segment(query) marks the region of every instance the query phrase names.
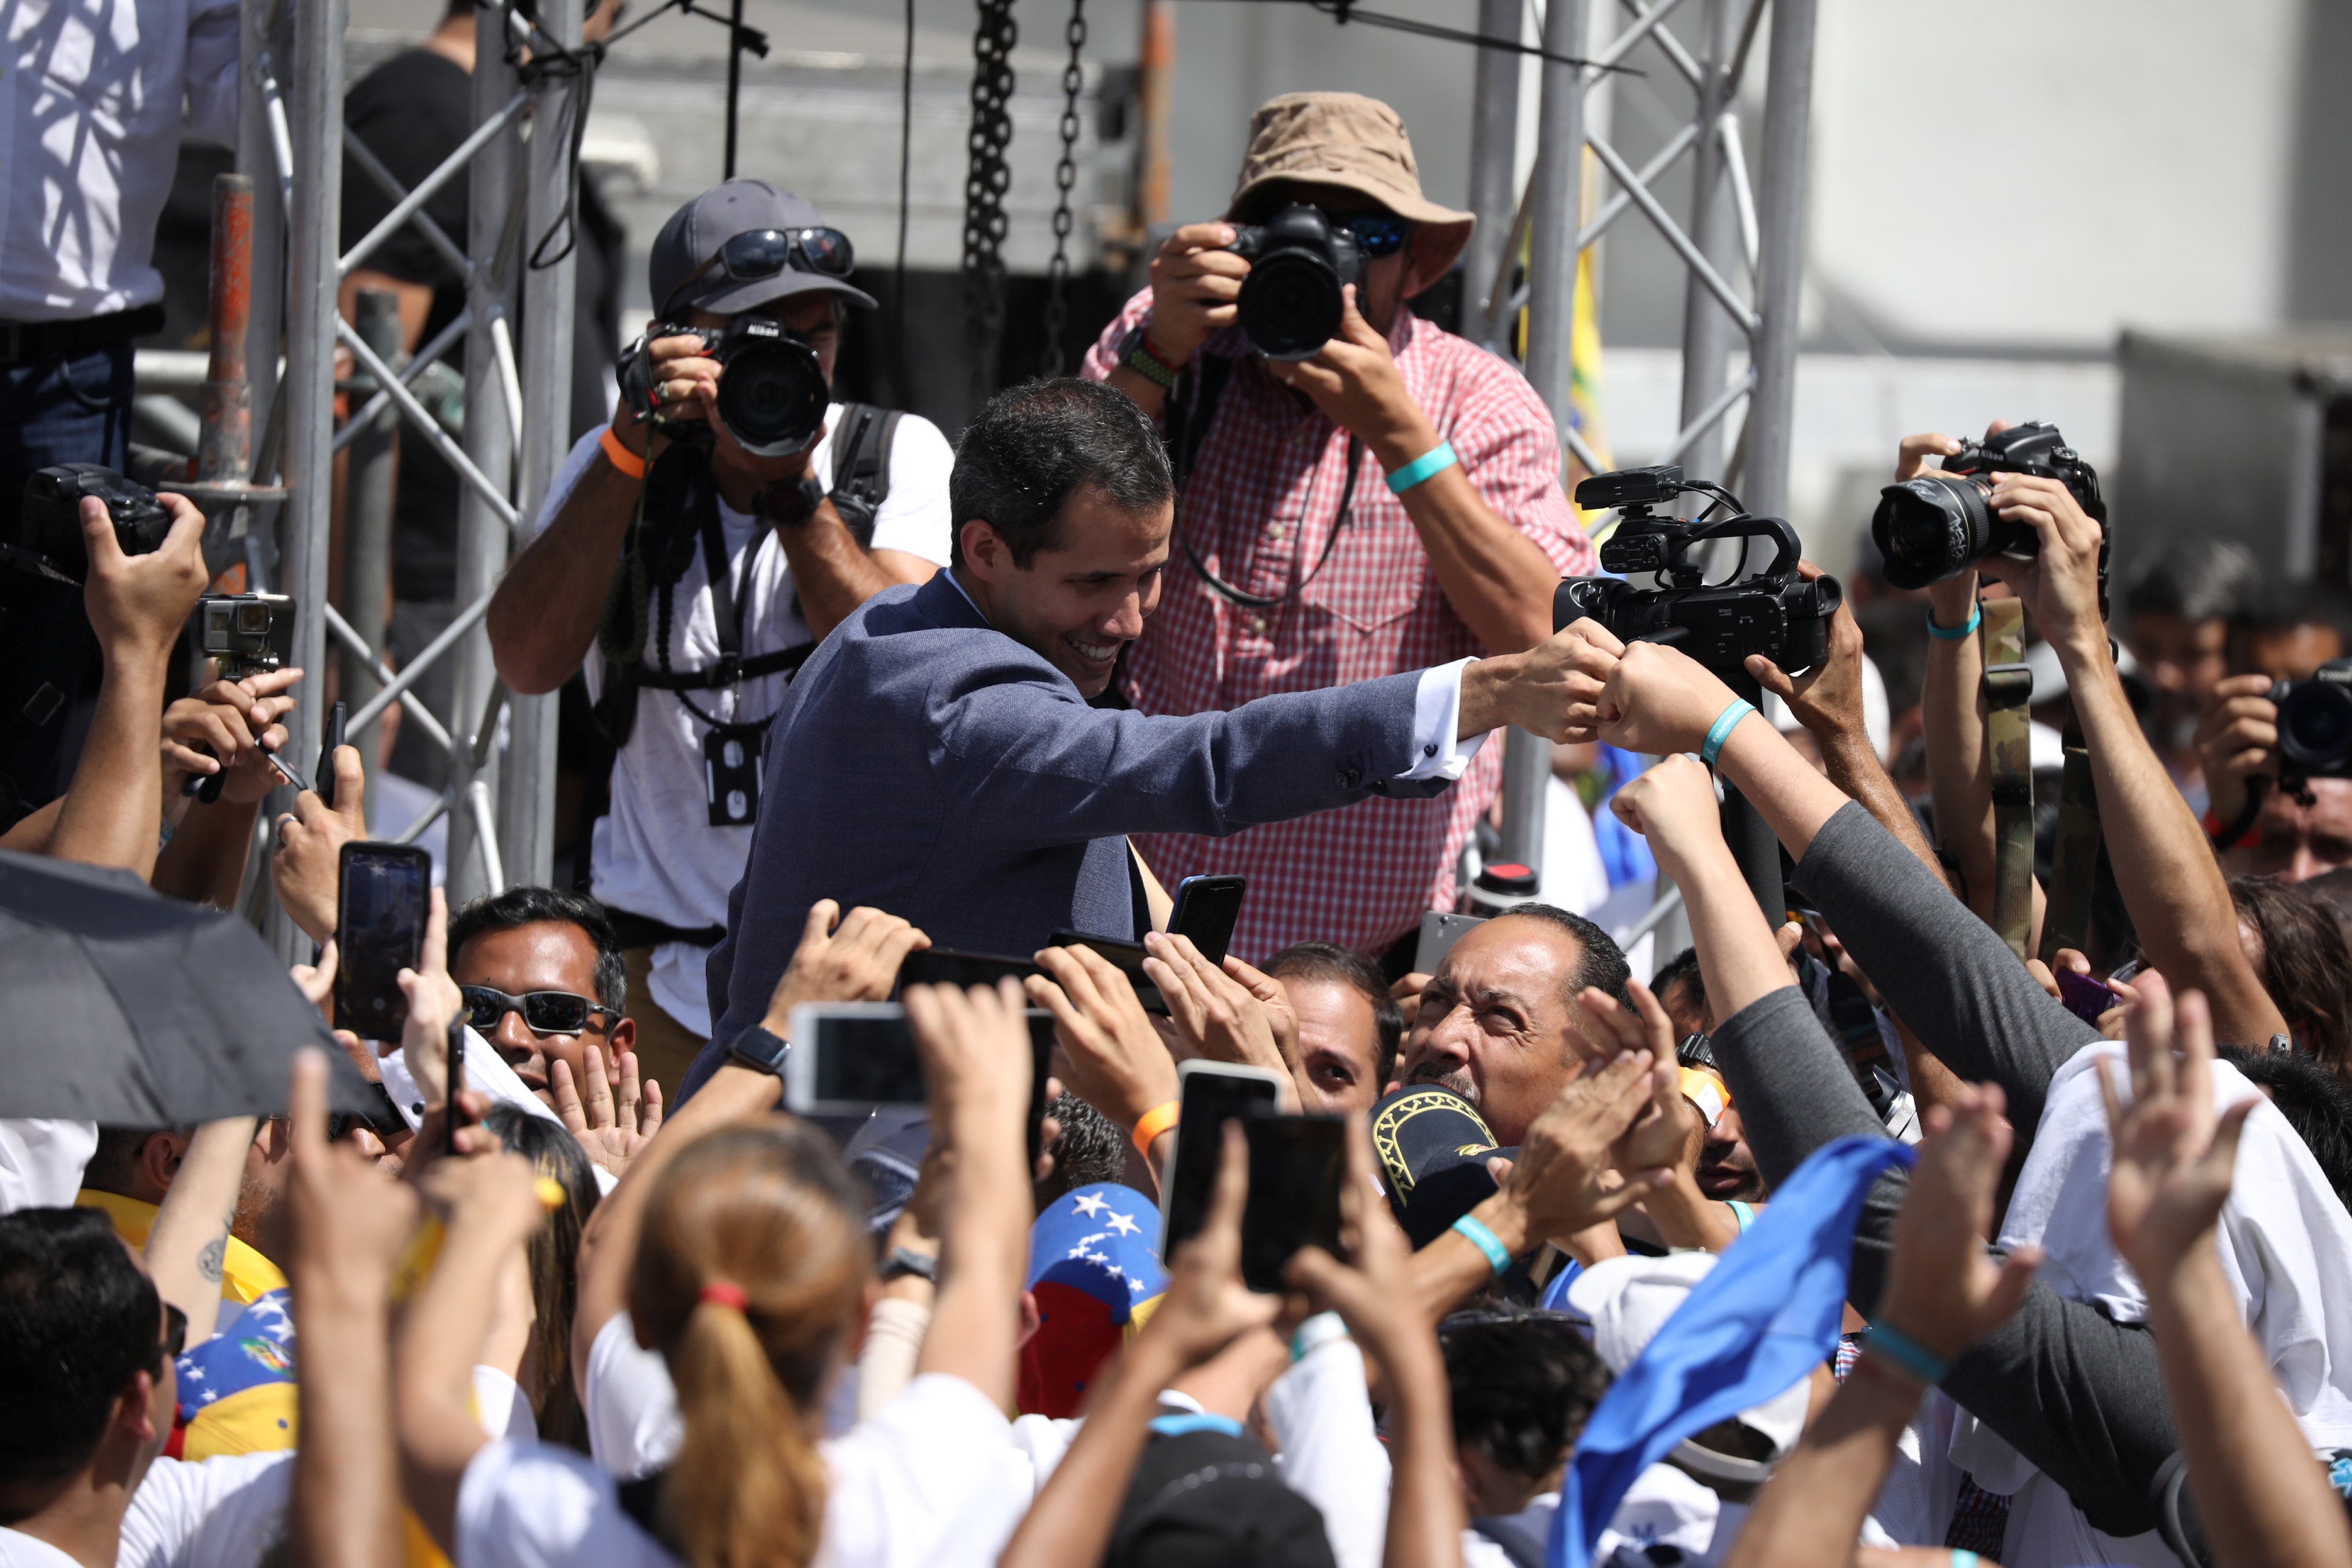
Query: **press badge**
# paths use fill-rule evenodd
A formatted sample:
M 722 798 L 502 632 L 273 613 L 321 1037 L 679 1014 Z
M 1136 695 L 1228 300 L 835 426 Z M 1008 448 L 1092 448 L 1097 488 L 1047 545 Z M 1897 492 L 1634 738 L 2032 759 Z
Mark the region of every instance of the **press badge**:
M 756 817 L 761 793 L 761 762 L 760 737 L 756 731 L 716 728 L 707 731 L 703 740 L 709 823 L 715 827 L 749 826 Z

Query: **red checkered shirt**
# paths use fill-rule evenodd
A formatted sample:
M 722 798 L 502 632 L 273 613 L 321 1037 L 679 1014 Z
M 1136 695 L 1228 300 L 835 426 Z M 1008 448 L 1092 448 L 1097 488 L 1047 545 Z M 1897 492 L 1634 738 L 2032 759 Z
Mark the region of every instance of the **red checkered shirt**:
M 1198 353 L 1234 360 L 1182 496 L 1179 528 L 1208 570 L 1248 594 L 1296 596 L 1263 611 L 1235 606 L 1212 591 L 1175 549 L 1159 605 L 1126 659 L 1127 695 L 1140 711 L 1180 715 L 1232 709 L 1267 694 L 1323 688 L 1449 663 L 1485 651 L 1444 593 L 1412 523 L 1369 452 L 1361 455 L 1349 520 L 1318 571 L 1345 482 L 1349 435 L 1307 400 L 1273 380 L 1237 328 L 1215 332 Z M 1298 821 L 1260 826 L 1224 839 L 1161 833 L 1137 835 L 1136 847 L 1165 884 L 1199 873 L 1241 873 L 1250 883 L 1231 950 L 1254 961 L 1301 939 L 1326 940 L 1377 956 L 1431 910 L 1454 907 L 1455 862 L 1476 821 L 1491 806 L 1499 787 L 1502 746 L 1488 744 L 1453 789 L 1430 799 L 1371 799 Z M 1593 571 L 1594 552 L 1561 487 L 1559 442 L 1548 410 L 1516 367 L 1402 309 L 1388 339 L 1408 394 L 1455 449 L 1465 474 L 1491 509 L 1534 541 L 1562 575 Z M 1124 336 L 1150 309 L 1149 289 L 1131 299 L 1086 357 L 1082 374 L 1107 378 Z

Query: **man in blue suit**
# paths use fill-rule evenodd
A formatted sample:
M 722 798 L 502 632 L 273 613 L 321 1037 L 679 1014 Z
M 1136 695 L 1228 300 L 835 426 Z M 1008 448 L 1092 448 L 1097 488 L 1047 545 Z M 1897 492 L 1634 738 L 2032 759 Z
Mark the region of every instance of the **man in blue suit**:
M 950 568 L 919 587 L 887 588 L 851 614 L 802 668 L 765 738 L 760 813 L 744 876 L 730 894 L 729 935 L 709 961 L 714 1036 L 684 1087 L 690 1092 L 761 1019 L 816 900 L 902 915 L 943 947 L 1024 955 L 1059 928 L 1132 939 L 1141 888 L 1124 835 L 1145 829 L 1221 835 L 1379 795 L 1433 794 L 1458 778 L 1486 732 L 1510 723 L 1563 742 L 1587 738 L 1616 639 L 1585 621 L 1531 650 L 1313 692 L 1274 695 L 1231 712 L 1162 717 L 1087 706 L 1108 686 L 1118 654 L 1156 605 L 1171 543 L 1174 488 L 1160 433 L 1126 395 L 1099 382 L 1061 379 L 1013 389 L 991 401 L 962 436 L 950 486 L 956 528 Z

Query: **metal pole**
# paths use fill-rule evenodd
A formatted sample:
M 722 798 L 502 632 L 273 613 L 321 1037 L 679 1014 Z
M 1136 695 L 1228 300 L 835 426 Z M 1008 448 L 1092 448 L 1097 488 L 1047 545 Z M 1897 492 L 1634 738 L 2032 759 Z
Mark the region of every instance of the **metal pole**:
M 469 172 L 467 250 L 474 262 L 467 299 L 471 320 L 467 340 L 465 455 L 502 495 L 510 489 L 514 444 L 492 322 L 511 308 L 513 258 L 501 251 L 518 198 L 519 135 L 512 123 L 484 144 Z M 498 760 L 494 748 L 484 749 L 474 727 L 486 721 L 496 677 L 487 636 L 477 622 L 456 644 L 450 728 L 457 742 L 451 756 L 451 784 L 457 798 L 465 799 L 478 776 L 495 786 Z M 469 486 L 460 493 L 456 580 L 456 602 L 469 606 L 488 594 L 507 561 L 511 535 L 507 522 L 482 494 Z M 478 127 L 493 120 L 520 89 L 516 74 L 506 63 L 502 14 L 487 5 L 477 11 L 477 61 L 472 81 L 472 108 Z M 473 810 L 451 812 L 446 884 L 452 907 L 495 889 L 487 869 L 499 856 L 482 854 L 481 833 L 488 820 Z
M 290 45 L 283 0 L 242 0 L 240 21 L 240 83 L 236 171 L 254 181 L 257 196 L 252 214 L 247 351 L 247 365 L 260 367 L 249 392 L 252 429 L 268 428 L 279 391 L 277 373 L 284 321 L 287 226 L 268 101 L 256 84 L 263 58 L 285 59 Z M 279 507 L 273 504 L 258 507 L 247 517 L 248 559 L 256 555 L 253 546 L 264 540 Z M 247 472 L 245 477 L 262 483 L 270 476 Z M 249 578 L 249 588 L 274 586 Z
M 1476 50 L 1474 86 L 1469 204 L 1477 222 L 1463 257 L 1462 318 L 1468 336 L 1483 337 L 1491 305 L 1486 297 L 1503 264 L 1516 212 L 1515 172 L 1521 57 L 1497 49 Z M 1483 36 L 1517 39 L 1521 37 L 1521 0 L 1480 0 L 1477 26 Z
M 341 664 L 343 696 L 353 707 L 381 685 L 373 664 L 386 644 L 394 462 L 399 417 L 388 405 L 373 415 L 363 414 L 350 445 L 347 465 L 342 588 L 338 607 L 367 651 L 364 659 L 347 651 Z M 395 294 L 371 287 L 357 292 L 355 330 L 387 363 L 400 351 L 402 333 Z M 359 750 L 365 771 L 367 821 L 374 824 L 380 751 L 377 725 L 348 729 L 345 741 Z
M 294 663 L 320 680 L 324 669 L 332 433 L 336 252 L 339 225 L 345 10 L 343 0 L 314 0 L 295 8 L 292 80 L 293 203 L 288 250 L 284 409 L 284 468 L 289 494 L 280 517 L 281 589 L 295 600 Z M 289 754 L 305 768 L 316 758 L 322 726 L 321 705 L 314 699 L 302 702 L 286 716 Z M 270 935 L 288 961 L 307 957 L 310 943 L 280 909 L 272 913 Z M 270 814 L 292 809 L 291 792 L 282 786 L 272 796 Z
M 1800 330 L 1798 308 L 1803 254 L 1802 222 L 1815 25 L 1815 0 L 1773 0 L 1767 99 L 1760 149 L 1761 187 L 1759 197 L 1759 246 L 1756 306 L 1762 319 L 1753 345 L 1757 381 L 1747 427 L 1743 498 L 1757 514 L 1781 515 L 1788 503 L 1794 385 Z
M 1139 129 L 1133 220 L 1139 245 L 1144 243 L 1150 226 L 1171 221 L 1172 169 L 1169 132 L 1176 62 L 1176 24 L 1172 0 L 1144 0 L 1138 84 Z
M 247 381 L 254 183 L 248 176 L 222 172 L 214 180 L 208 369 L 202 394 L 203 412 L 198 477 L 215 483 L 246 481 L 251 466 L 251 394 Z
M 518 457 L 520 509 L 526 519 L 536 517 L 570 445 L 575 308 L 575 252 L 568 252 L 561 262 L 524 272 L 521 329 L 522 436 Z M 509 695 L 509 743 L 499 799 L 499 841 L 504 873 L 525 884 L 546 885 L 552 878 L 557 696 L 551 694 L 535 696 Z M 554 223 L 578 175 L 570 160 L 572 117 L 580 108 L 576 78 L 551 78 L 541 87 L 533 110 L 525 204 L 525 254 Z M 539 26 L 555 41 L 569 47 L 579 41 L 582 0 L 541 0 Z
M 1552 58 L 1543 62 L 1538 143 L 1544 151 L 1531 176 L 1530 265 L 1527 376 L 1550 411 L 1558 431 L 1570 428 L 1572 314 L 1576 275 L 1585 85 L 1581 68 Z M 1501 858 L 1539 869 L 1543 862 L 1546 803 L 1551 769 L 1550 744 L 1538 736 L 1513 729 L 1504 763 Z M 1550 0 L 1545 15 L 1541 46 L 1552 57 L 1576 57 L 1584 54 L 1587 0 Z
M 1730 33 L 1731 0 L 1703 0 L 1701 75 L 1696 89 L 1696 117 L 1701 129 L 1694 152 L 1692 204 L 1688 233 L 1693 247 L 1727 278 L 1738 250 L 1737 228 L 1725 167 L 1725 144 L 1712 130 L 1727 108 L 1728 88 L 1723 65 L 1737 44 Z M 1680 408 L 1680 426 L 1690 428 L 1723 392 L 1736 325 L 1695 270 L 1686 282 Z M 1685 446 L 1679 459 L 1690 477 L 1714 481 L 1722 479 L 1723 426 L 1719 419 L 1699 431 Z
M 723 178 L 731 181 L 736 175 L 744 0 L 732 0 L 729 40 L 727 87 L 726 90 Z

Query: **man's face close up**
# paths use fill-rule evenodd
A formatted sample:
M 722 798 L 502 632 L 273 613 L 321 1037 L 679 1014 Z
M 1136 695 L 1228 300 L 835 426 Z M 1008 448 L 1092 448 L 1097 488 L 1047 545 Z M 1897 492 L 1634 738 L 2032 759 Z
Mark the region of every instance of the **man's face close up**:
M 1704 1196 L 1720 1201 L 1738 1200 L 1755 1203 L 1765 1199 L 1765 1186 L 1752 1153 L 1746 1143 L 1740 1116 L 1736 1105 L 1727 1104 L 1714 1126 L 1706 1132 L 1695 1178 Z
M 1062 508 L 1051 541 L 1024 566 L 1016 566 L 994 530 L 966 525 L 966 568 L 987 585 L 986 611 L 992 624 L 1047 660 L 1090 699 L 1107 689 L 1122 648 L 1138 636 L 1159 601 L 1173 517 L 1172 504 L 1139 512 L 1122 509 L 1091 486 L 1071 496 Z
M 471 936 L 450 961 L 451 977 L 459 987 L 486 986 L 518 998 L 534 991 L 562 991 L 596 1001 L 596 947 L 585 930 L 568 922 L 544 921 Z M 504 1009 L 494 1027 L 483 1031 L 489 1043 L 540 1100 L 552 1107 L 552 1063 L 565 1062 L 575 1089 L 585 1093 L 585 1055 L 592 1047 L 602 1051 L 607 1077 L 616 1075 L 618 1052 L 630 1047 L 630 1026 L 600 1010 L 589 1012 L 583 1033 L 541 1033 L 531 1029 L 521 1009 Z
M 1404 1088 L 1427 1083 L 1450 1088 L 1473 1103 L 1502 1145 L 1519 1144 L 1535 1119 L 1579 1073 L 1593 1049 L 1580 1015 L 1568 1001 L 1567 988 L 1584 956 L 1574 936 L 1543 920 L 1505 915 L 1478 925 L 1457 941 L 1423 992 L 1400 1058 L 1399 1077 Z
M 2169 612 L 2141 612 L 2131 618 L 2128 643 L 2155 696 L 2152 718 L 2163 732 L 2193 725 L 2202 703 L 2227 673 L 2228 622 L 2220 618 L 2193 622 Z
M 1304 1109 L 1309 1114 L 1342 1114 L 1354 1110 L 1370 1110 L 1384 1088 L 1378 1075 L 1379 1033 L 1371 1003 L 1352 986 L 1325 978 L 1294 977 L 1281 981 L 1298 1025 L 1298 1051 L 1308 1082 Z
M 2288 883 L 2299 883 L 2352 864 L 2352 779 L 2315 777 L 2306 782 L 2314 802 L 2306 807 L 2282 789 L 2266 790 L 2256 826 L 2257 839 L 2249 857 L 2248 871 Z

